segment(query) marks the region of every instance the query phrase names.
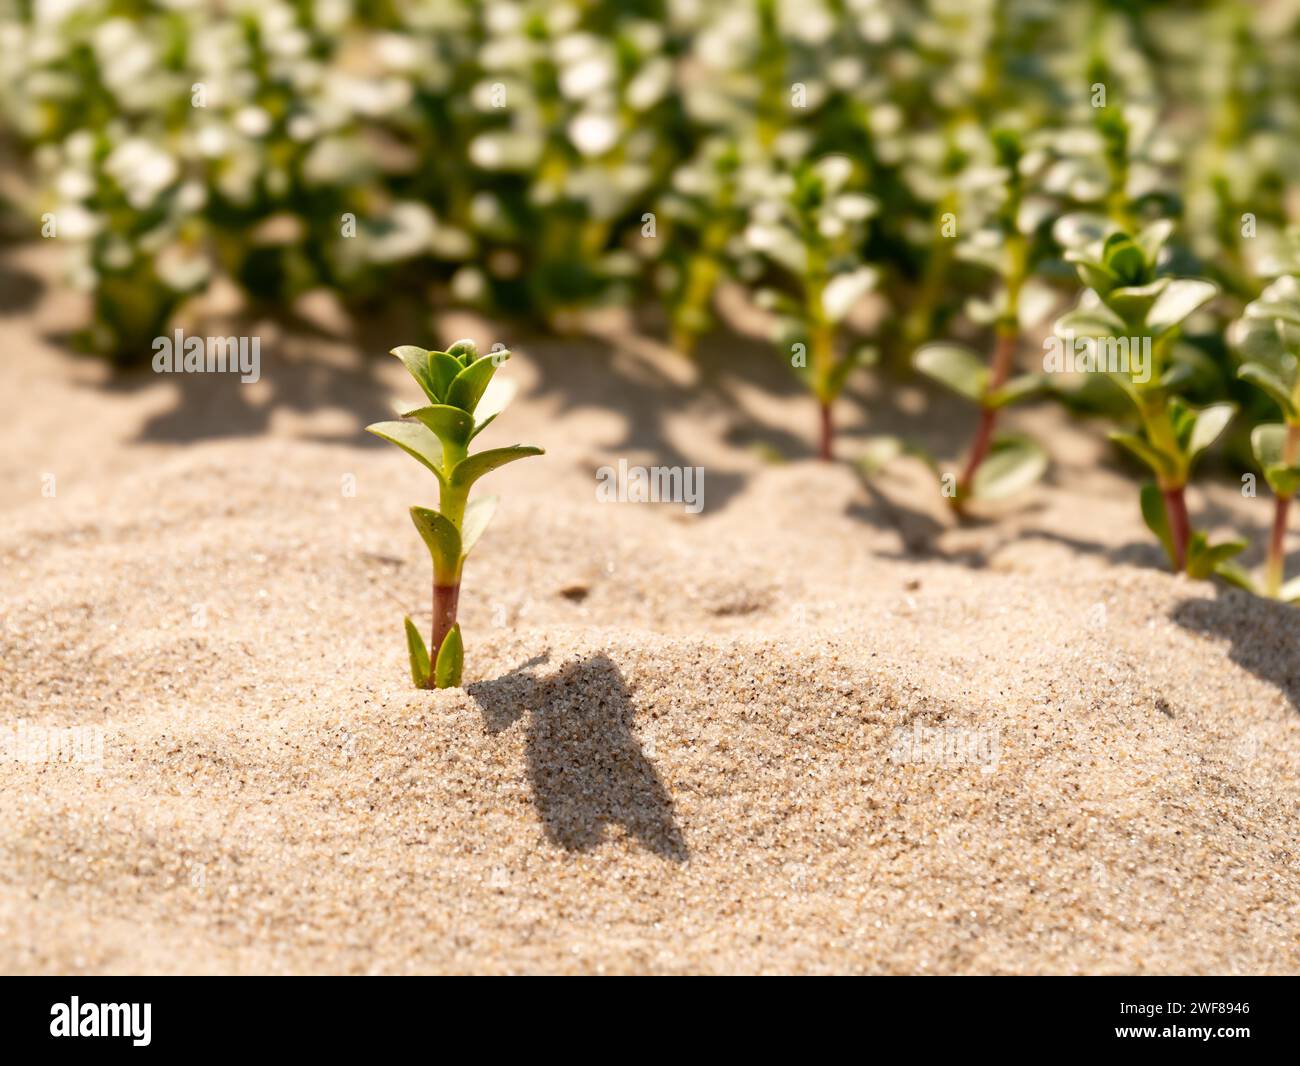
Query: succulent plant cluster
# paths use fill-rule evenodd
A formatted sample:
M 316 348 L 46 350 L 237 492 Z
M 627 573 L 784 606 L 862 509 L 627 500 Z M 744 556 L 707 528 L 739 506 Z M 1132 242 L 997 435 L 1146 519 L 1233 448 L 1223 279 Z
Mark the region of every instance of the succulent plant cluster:
M 417 688 L 454 687 L 460 684 L 463 662 L 463 643 L 457 618 L 461 580 L 465 561 L 497 509 L 497 496 L 468 500 L 470 489 L 482 476 L 512 461 L 544 453 L 540 447 L 521 445 L 488 449 L 469 454 L 469 443 L 498 417 L 513 396 L 514 388 L 504 381 L 493 381 L 496 369 L 510 357 L 506 350 L 480 354 L 473 340 L 460 340 L 443 352 L 406 345 L 391 350 L 422 390 L 428 402 L 402 413 L 403 420 L 370 424 L 366 430 L 396 445 L 432 472 L 439 486 L 439 509 L 411 506 L 411 519 L 430 552 L 433 566 L 432 633 L 428 646 L 409 616 L 405 620 L 412 679 Z
M 68 246 L 71 278 L 93 298 L 86 345 L 124 362 L 141 361 L 190 298 L 219 278 L 236 282 L 250 304 L 283 308 L 308 289 L 326 287 L 360 310 L 395 300 L 472 307 L 568 329 L 583 307 L 661 300 L 668 340 L 685 354 L 713 324 L 717 292 L 730 285 L 770 311 L 772 347 L 805 383 L 820 412 L 820 455 L 833 453 L 833 411 L 847 406 L 859 367 L 928 375 L 978 408 L 966 455 L 934 464 L 957 510 L 1018 492 L 1047 469 L 1043 447 L 1006 426 L 1009 406 L 1044 399 L 1119 421 L 1116 440 L 1152 470 L 1142 510 L 1178 569 L 1252 583 L 1230 564 L 1236 541 L 1213 545 L 1190 524 L 1184 493 L 1196 459 L 1214 439 L 1233 462 L 1259 464 L 1282 503 L 1294 459 L 1285 362 L 1262 354 L 1271 334 L 1289 351 L 1278 278 L 1300 274 L 1285 233 L 1300 220 L 1300 16 L 1290 4 L 985 0 L 739 0 L 733 3 L 517 0 L 228 0 L 220 5 L 163 0 L 0 0 L 0 136 L 26 151 L 35 193 L 20 206 L 34 228 Z M 1053 315 L 1079 295 L 1065 333 L 1149 340 L 1159 372 L 1143 382 L 1122 375 L 1046 376 L 1028 358 Z M 1262 587 L 1280 596 L 1279 564 L 1270 560 Z M 883 454 L 916 447 L 885 439 Z

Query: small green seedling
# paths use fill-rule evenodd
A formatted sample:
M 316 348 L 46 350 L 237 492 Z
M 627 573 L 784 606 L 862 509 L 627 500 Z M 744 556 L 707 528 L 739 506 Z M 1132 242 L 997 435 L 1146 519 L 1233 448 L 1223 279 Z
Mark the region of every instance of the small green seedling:
M 667 273 L 671 280 L 665 295 L 673 348 L 685 356 L 693 355 L 700 337 L 713 326 L 712 304 L 717 287 L 731 270 L 727 246 L 743 219 L 736 203 L 737 174 L 742 160 L 738 146 L 727 139 L 717 138 L 703 144 L 699 158 L 677 169 L 673 176 L 672 187 L 663 199 L 663 212 L 670 224 L 668 250 L 673 269 Z
M 464 561 L 496 511 L 498 497 L 482 497 L 468 503 L 469 490 L 480 477 L 514 460 L 544 453 L 540 447 L 521 445 L 485 450 L 469 455 L 468 444 L 500 414 L 514 394 L 514 386 L 504 381 L 492 381 L 495 370 L 510 356 L 508 350 L 479 355 L 473 340 L 459 340 L 443 353 L 406 345 L 391 350 L 424 391 L 429 403 L 402 414 L 411 421 L 388 421 L 369 425 L 366 430 L 398 446 L 430 470 L 439 483 L 439 511 L 417 506 L 409 509 L 416 528 L 429 550 L 433 561 L 432 636 L 428 648 L 408 615 L 405 625 L 413 683 L 420 688 L 458 687 L 462 677 L 463 647 L 457 612 Z
M 1300 486 L 1300 285 L 1300 277 L 1286 275 L 1271 283 L 1258 299 L 1248 305 L 1233 329 L 1232 339 L 1243 360 L 1237 375 L 1265 392 L 1279 407 L 1284 422 L 1258 424 L 1251 433 L 1252 451 L 1274 495 L 1274 514 L 1267 554 L 1263 592 L 1271 597 L 1300 603 L 1300 578 L 1284 583 L 1284 542 L 1290 503 Z M 1247 575 L 1235 569 L 1225 576 L 1250 590 L 1257 591 Z
M 914 354 L 913 364 L 917 370 L 980 406 L 980 419 L 963 469 L 948 500 L 957 510 L 962 510 L 969 498 L 1000 499 L 1036 481 L 1047 468 L 1047 456 L 1033 440 L 1021 435 L 994 436 L 1001 409 L 1034 396 L 1044 389 L 1047 381 L 1041 373 L 1012 376 L 1020 335 L 1020 294 L 1031 268 L 1029 242 L 1017 225 L 1023 194 L 1020 166 L 1022 151 L 1020 139 L 1012 130 L 998 130 L 991 137 L 999 166 L 1006 176 L 1006 196 L 990 229 L 998 251 L 988 264 L 1002 281 L 995 308 L 995 342 L 989 367 L 975 352 L 961 344 L 942 342 L 925 345 Z
M 828 156 L 812 164 L 802 163 L 773 183 L 778 194 L 759 200 L 745 233 L 745 243 L 782 270 L 787 291 L 768 289 L 759 293 L 761 301 L 779 316 L 776 338 L 783 355 L 790 353 L 790 367 L 817 400 L 819 411 L 819 458 L 831 461 L 833 449 L 832 407 L 854 369 L 875 362 L 878 352 L 865 344 L 845 352 L 840 345 L 840 327 L 857 301 L 875 287 L 880 272 L 863 261 L 860 254 L 868 221 L 877 211 L 877 202 L 854 185 L 859 169 L 845 156 Z
M 1218 403 L 1197 410 L 1176 394 L 1193 377 L 1190 366 L 1173 358 L 1173 343 L 1184 320 L 1216 295 L 1216 285 L 1205 280 L 1157 276 L 1157 257 L 1172 230 L 1172 223 L 1158 221 L 1135 237 L 1118 230 L 1085 250 L 1066 253 L 1088 288 L 1076 309 L 1057 321 L 1056 332 L 1064 338 L 1090 340 L 1093 359 L 1130 400 L 1138 415 L 1138 432 L 1113 432 L 1110 437 L 1152 469 L 1157 481 L 1141 489 L 1141 512 L 1148 526 L 1161 542 L 1175 570 L 1203 579 L 1221 571 L 1225 561 L 1245 548 L 1245 542 L 1237 540 L 1211 545 L 1205 534 L 1191 529 L 1184 493 L 1195 460 L 1221 433 L 1236 412 L 1233 403 Z

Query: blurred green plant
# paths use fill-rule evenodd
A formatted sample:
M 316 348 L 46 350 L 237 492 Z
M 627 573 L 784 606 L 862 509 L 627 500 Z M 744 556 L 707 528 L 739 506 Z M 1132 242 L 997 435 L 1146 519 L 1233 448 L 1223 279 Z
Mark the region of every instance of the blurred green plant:
M 1300 601 L 1300 578 L 1285 582 L 1285 537 L 1290 504 L 1300 486 L 1300 290 L 1300 278 L 1285 274 L 1267 287 L 1257 300 L 1250 302 L 1233 328 L 1233 342 L 1242 360 L 1238 375 L 1262 391 L 1280 410 L 1283 421 L 1258 424 L 1250 434 L 1253 454 L 1274 496 L 1274 514 L 1269 537 L 1263 583 L 1259 590 L 1245 573 L 1234 570 L 1228 575 L 1243 587 L 1291 602 Z
M 997 130 L 992 136 L 1000 182 L 1005 188 L 1004 197 L 987 230 L 977 232 L 966 255 L 990 268 L 1001 282 L 996 298 L 983 317 L 993 319 L 994 347 L 989 366 L 966 346 L 948 342 L 927 345 L 916 352 L 913 361 L 917 370 L 980 406 L 980 418 L 966 461 L 947 499 L 959 511 L 973 498 L 998 499 L 1011 495 L 1037 480 L 1047 468 L 1046 454 L 1032 439 L 1020 434 L 994 436 L 999 415 L 1004 408 L 1037 395 L 1047 387 L 1047 379 L 1039 372 L 1012 376 L 1026 310 L 1032 322 L 1036 312 L 1021 306 L 1021 293 L 1032 270 L 1030 238 L 1023 232 L 1020 218 L 1024 195 L 1022 172 L 1023 148 L 1019 135 L 1010 130 Z
M 849 348 L 840 327 L 858 302 L 874 288 L 880 273 L 862 260 L 860 252 L 867 224 L 876 210 L 876 202 L 862 190 L 855 165 L 844 156 L 828 156 L 814 163 L 797 165 L 792 172 L 771 173 L 762 194 L 754 202 L 743 238 L 748 247 L 773 267 L 784 288 L 763 288 L 759 294 L 760 304 L 777 315 L 775 336 L 779 351 L 817 402 L 819 414 L 818 456 L 829 461 L 833 454 L 832 407 L 854 369 L 874 362 L 876 351 L 863 343 Z
M 22 149 L 30 190 L 3 189 L 36 230 L 67 248 L 70 280 L 89 295 L 90 321 L 77 340 L 123 364 L 147 361 L 152 339 L 205 307 L 193 300 L 217 282 L 234 281 L 252 311 L 281 314 L 308 290 L 327 288 L 353 312 L 376 313 L 401 300 L 414 307 L 468 306 L 565 330 L 580 325 L 582 310 L 661 296 L 671 343 L 690 352 L 710 325 L 719 284 L 734 280 L 777 310 L 793 365 L 819 405 L 819 454 L 831 454 L 832 410 L 855 367 L 876 360 L 902 374 L 923 340 L 994 332 L 989 360 L 957 347 L 927 349 L 916 364 L 980 406 L 980 424 L 952 496 L 957 505 L 1025 485 L 1043 469 L 1042 452 L 1024 438 L 998 437 L 1004 406 L 1039 393 L 1032 376 L 1014 374 L 1014 350 L 1036 334 L 1043 287 L 1073 285 L 1069 254 L 1160 218 L 1178 222 L 1179 242 L 1163 249 L 1162 276 L 1211 279 L 1223 291 L 1196 333 L 1155 343 L 1176 380 L 1129 394 L 1087 374 L 1077 388 L 1053 380 L 1047 393 L 1076 411 L 1113 416 L 1137 395 L 1147 407 L 1135 436 L 1174 465 L 1156 478 L 1176 488 L 1192 466 L 1177 441 L 1192 412 L 1239 404 L 1226 455 L 1245 464 L 1252 429 L 1273 416 L 1264 393 L 1237 379 L 1224 327 L 1280 271 L 1265 268 L 1300 213 L 1300 12 L 1242 1 L 1048 4 L 1039 0 L 735 0 L 733 4 L 525 0 L 365 3 L 348 0 L 225 0 L 221 5 L 154 0 L 0 1 L 0 139 Z M 821 160 L 852 160 L 844 189 L 829 189 Z M 1002 130 L 1018 130 L 1018 167 L 1006 165 Z M 870 202 L 870 221 L 842 212 Z M 1183 541 L 1174 504 L 1171 544 Z M 988 268 L 1001 295 L 987 299 Z
M 1122 231 L 1111 232 L 1103 241 L 1069 255 L 1087 289 L 1076 308 L 1056 323 L 1056 333 L 1071 342 L 1084 339 L 1099 370 L 1103 370 L 1129 400 L 1137 417 L 1137 431 L 1118 430 L 1110 436 L 1152 470 L 1156 481 L 1141 488 L 1141 512 L 1146 523 L 1164 547 L 1174 569 L 1199 578 L 1210 577 L 1228 559 L 1245 548 L 1245 542 L 1235 540 L 1211 545 L 1205 534 L 1192 529 L 1186 505 L 1185 490 L 1197 457 L 1216 440 L 1236 412 L 1233 403 L 1216 403 L 1198 410 L 1177 394 L 1193 374 L 1188 366 L 1172 358 L 1173 342 L 1183 321 L 1216 296 L 1217 288 L 1207 280 L 1158 276 L 1157 259 L 1174 226 L 1158 221 L 1134 237 Z
M 418 688 L 453 688 L 460 684 L 463 664 L 463 645 L 457 614 L 464 562 L 496 511 L 497 496 L 468 500 L 469 491 L 480 477 L 512 461 L 544 453 L 541 448 L 522 444 L 468 454 L 469 443 L 497 418 L 513 396 L 513 386 L 492 376 L 511 354 L 504 350 L 480 354 L 473 340 L 460 340 L 443 353 L 406 345 L 391 350 L 425 393 L 428 404 L 403 412 L 404 421 L 386 421 L 367 426 L 367 431 L 398 446 L 431 471 L 439 485 L 439 510 L 413 506 L 410 515 L 433 560 L 432 635 L 427 647 L 409 615 L 405 621 L 412 680 Z

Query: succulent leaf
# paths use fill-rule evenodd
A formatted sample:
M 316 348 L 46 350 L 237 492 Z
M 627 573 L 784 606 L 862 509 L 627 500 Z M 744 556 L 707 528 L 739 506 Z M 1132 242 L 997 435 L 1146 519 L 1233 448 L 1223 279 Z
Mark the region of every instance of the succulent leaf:
M 1290 497 L 1300 490 L 1300 466 L 1294 463 L 1288 464 L 1284 457 L 1287 427 L 1279 423 L 1257 425 L 1251 434 L 1252 451 L 1270 486 L 1279 497 Z
M 1181 324 L 1185 319 L 1215 296 L 1219 290 L 1213 283 L 1195 279 L 1173 279 L 1165 287 L 1147 313 L 1146 324 L 1151 333 L 1157 336 Z
M 401 361 L 408 372 L 416 381 L 432 402 L 440 402 L 435 380 L 430 371 L 429 351 L 414 345 L 403 345 L 391 349 L 390 353 Z
M 1156 485 L 1148 483 L 1140 490 L 1140 507 L 1142 516 L 1145 523 L 1163 547 L 1171 566 L 1177 569 L 1177 557 L 1162 493 Z
M 499 501 L 497 496 L 477 498 L 467 506 L 462 524 L 461 545 L 462 556 L 468 556 L 477 541 L 490 522 L 496 511 Z
M 983 500 L 996 500 L 1009 497 L 1031 485 L 1041 478 L 1048 465 L 1047 455 L 1037 443 L 1022 435 L 1007 435 L 994 440 L 986 459 L 980 466 L 972 481 L 970 492 L 973 497 Z
M 436 511 L 416 506 L 410 508 L 412 520 L 429 550 L 433 560 L 435 573 L 439 579 L 452 578 L 458 570 L 461 558 L 461 535 L 454 524 Z
M 404 412 L 403 416 L 417 419 L 441 440 L 457 443 L 462 446 L 468 442 L 473 432 L 473 420 L 469 414 L 457 407 L 444 404 L 437 404 Z
M 1257 586 L 1249 574 L 1238 565 L 1230 560 L 1222 560 L 1215 565 L 1214 574 L 1233 586 L 1243 589 L 1258 596 L 1259 591 Z
M 1176 465 L 1172 459 L 1152 446 L 1144 439 L 1136 434 L 1120 432 L 1111 432 L 1108 437 L 1114 442 L 1122 446 L 1138 458 L 1159 476 L 1171 476 L 1176 473 Z
M 1208 406 L 1195 413 L 1195 422 L 1191 431 L 1187 446 L 1188 459 L 1194 459 L 1217 439 L 1235 414 L 1236 406 L 1231 403 L 1222 403 Z
M 989 391 L 984 400 L 987 407 L 1000 408 L 1014 404 L 1046 390 L 1050 383 L 1046 376 L 1038 374 L 1025 374 L 1011 379 L 997 389 Z
M 494 378 L 484 392 L 476 408 L 474 428 L 470 436 L 471 440 L 484 430 L 509 404 L 517 392 L 517 385 L 513 380 Z
M 1247 548 L 1247 542 L 1240 540 L 1232 540 L 1209 545 L 1204 533 L 1194 533 L 1189 543 L 1187 570 L 1189 576 L 1199 579 L 1208 579 L 1228 560 Z
M 461 683 L 463 667 L 463 645 L 459 623 L 453 626 L 444 639 L 438 651 L 434 671 L 435 687 L 439 689 L 458 687 Z
M 501 351 L 478 360 L 461 369 L 451 384 L 446 395 L 447 403 L 472 415 L 499 365 L 509 358 L 509 352 Z
M 410 617 L 406 616 L 404 620 L 412 680 L 416 688 L 424 688 L 428 687 L 430 672 L 430 661 L 428 652 L 422 636 Z
M 387 421 L 366 426 L 366 431 L 397 445 L 428 468 L 443 482 L 441 444 L 436 435 L 426 426 L 419 423 L 396 421 Z
M 451 383 L 462 370 L 462 366 L 455 356 L 445 352 L 431 351 L 429 357 L 430 375 L 437 389 L 437 398 L 435 402 L 446 403 L 450 402 L 447 397 Z
M 1285 418 L 1289 421 L 1294 421 L 1300 418 L 1300 412 L 1292 397 L 1292 391 L 1280 377 L 1270 368 L 1260 363 L 1250 362 L 1242 365 L 1238 371 L 1238 376 L 1268 394 L 1280 407 Z
M 978 355 L 964 346 L 948 343 L 934 343 L 919 349 L 913 357 L 913 365 L 918 371 L 976 402 L 982 402 L 988 380 L 988 370 Z
M 484 475 L 510 462 L 531 456 L 544 454 L 543 449 L 533 446 L 516 445 L 516 446 L 485 450 L 472 455 L 458 463 L 451 473 L 450 484 L 455 488 L 467 488 Z

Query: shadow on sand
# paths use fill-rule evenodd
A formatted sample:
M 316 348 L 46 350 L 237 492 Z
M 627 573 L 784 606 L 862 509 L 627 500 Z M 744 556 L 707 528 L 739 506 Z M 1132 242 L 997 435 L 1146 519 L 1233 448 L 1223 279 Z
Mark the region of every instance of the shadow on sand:
M 570 664 L 547 678 L 538 677 L 531 669 L 545 662 L 545 656 L 534 658 L 499 679 L 469 685 L 467 690 L 478 703 L 489 732 L 500 732 L 527 715 L 526 762 L 535 802 L 548 840 L 570 851 L 587 852 L 601 844 L 609 824 L 618 824 L 656 855 L 678 863 L 690 857 L 685 840 L 675 818 L 672 799 L 631 729 L 635 710 L 622 673 L 603 653 Z
M 1295 606 L 1253 596 L 1241 590 L 1219 587 L 1213 600 L 1199 598 L 1184 600 L 1171 611 L 1170 618 L 1188 631 L 1231 642 L 1227 653 L 1231 660 L 1260 679 L 1273 685 L 1288 699 L 1295 710 L 1300 711 L 1300 613 Z

